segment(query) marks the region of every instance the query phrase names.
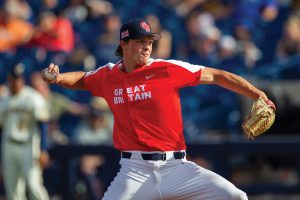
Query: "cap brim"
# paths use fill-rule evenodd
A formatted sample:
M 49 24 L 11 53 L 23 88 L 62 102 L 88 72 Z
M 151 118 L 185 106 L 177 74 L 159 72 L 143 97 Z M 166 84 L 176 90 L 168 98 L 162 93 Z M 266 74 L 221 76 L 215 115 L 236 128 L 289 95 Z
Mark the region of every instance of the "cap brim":
M 152 33 L 152 35 L 154 40 L 158 40 L 161 39 L 161 35 L 157 33 Z
M 157 40 L 161 39 L 161 35 L 157 33 L 148 33 L 150 34 L 145 34 L 134 37 L 129 38 L 132 39 L 136 39 L 144 37 L 149 37 L 150 36 L 154 39 L 152 40 Z

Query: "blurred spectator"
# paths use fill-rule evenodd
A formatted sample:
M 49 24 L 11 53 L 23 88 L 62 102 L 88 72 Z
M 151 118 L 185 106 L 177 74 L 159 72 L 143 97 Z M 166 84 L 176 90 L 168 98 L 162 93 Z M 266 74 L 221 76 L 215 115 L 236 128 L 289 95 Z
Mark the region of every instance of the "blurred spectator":
M 257 47 L 253 41 L 249 40 L 238 40 L 237 42 L 237 46 L 238 52 L 242 54 L 244 60 L 244 64 L 246 68 L 249 72 L 252 71 L 256 64 L 262 57 L 263 56 L 261 50 Z
M 292 15 L 287 20 L 284 25 L 283 30 L 283 34 L 280 39 L 277 45 L 277 55 L 276 55 L 278 59 L 284 59 L 289 57 L 290 56 L 296 55 L 300 53 L 300 19 L 298 16 Z
M 78 64 L 80 68 L 84 64 L 84 70 L 91 70 L 94 66 L 99 65 L 106 64 L 108 60 L 117 60 L 118 58 L 114 56 L 114 54 L 108 52 L 113 52 L 118 44 L 116 44 L 116 34 L 113 30 L 120 26 L 120 17 L 114 13 L 113 15 L 114 9 L 113 5 L 110 2 L 102 0 L 100 1 L 96 0 L 91 0 L 87 1 L 83 0 L 72 0 L 69 6 L 64 10 L 63 15 L 71 20 L 74 26 L 74 29 L 76 33 L 76 40 L 78 41 L 76 47 L 75 52 L 71 54 L 70 62 L 71 60 L 72 64 L 70 66 L 74 67 L 74 62 Z M 78 54 L 81 58 L 76 58 Z
M 19 0 L 6 0 L 6 4 L 5 7 L 10 14 L 15 15 L 15 17 L 28 21 L 31 21 L 33 16 L 32 10 L 27 1 Z
M 158 33 L 161 35 L 161 39 L 157 41 L 154 42 L 153 47 L 152 57 L 154 58 L 169 59 L 172 51 L 172 35 L 168 30 L 163 28 L 158 17 L 155 15 L 153 14 L 151 15 L 146 16 L 146 19 L 151 26 L 153 32 Z
M 64 145 L 69 144 L 70 140 L 66 133 L 62 132 L 59 121 L 53 120 L 52 119 L 49 123 L 48 127 L 47 138 L 49 148 L 52 148 L 56 146 L 57 145 Z
M 175 8 L 177 14 L 182 17 L 185 17 L 191 12 L 198 6 L 199 6 L 207 1 L 208 0 L 187 0 L 183 1 L 179 0 L 167 0 L 167 4 Z
M 44 7 L 48 9 L 45 10 L 52 10 L 57 7 L 59 3 L 58 4 L 59 0 L 42 0 Z
M 79 166 L 76 166 L 76 177 L 75 190 L 73 194 L 74 199 L 77 200 L 89 199 L 90 200 L 97 200 L 102 198 L 104 193 L 107 186 L 104 179 L 102 179 L 101 175 L 102 167 L 104 167 L 106 161 L 105 160 L 104 156 L 100 155 L 85 155 L 80 158 L 79 162 Z
M 208 60 L 209 64 L 214 66 L 217 52 L 217 43 L 221 35 L 221 34 L 220 30 L 216 27 L 212 26 L 213 27 L 208 27 L 207 29 L 203 29 L 200 33 L 199 40 L 197 41 L 195 41 L 197 46 L 196 49 L 198 56 L 199 56 L 204 59 Z
M 66 7 L 69 0 L 29 0 L 31 1 L 27 1 L 30 6 L 32 9 L 34 13 L 34 15 L 38 16 L 39 14 L 39 13 L 47 11 L 57 13 L 57 14 L 60 13 L 63 8 Z
M 256 38 L 252 38 L 253 34 L 258 31 L 263 31 L 260 28 L 261 23 L 266 22 L 270 22 L 274 20 L 277 16 L 278 14 L 278 5 L 276 0 L 262 0 L 258 1 L 248 0 L 234 0 L 234 11 L 233 16 L 236 22 L 235 29 L 236 27 L 236 35 L 239 40 L 249 40 L 254 39 Z
M 75 143 L 85 145 L 95 145 L 99 144 L 106 145 L 112 145 L 112 126 L 113 122 L 112 115 L 109 109 L 108 105 L 104 99 L 100 98 L 92 98 L 91 103 L 91 109 L 86 119 L 83 120 L 78 126 L 75 131 L 74 140 Z
M 190 15 L 186 22 L 187 29 L 188 33 L 189 47 L 189 56 L 190 62 L 196 63 L 200 63 L 207 66 L 216 66 L 217 56 L 217 42 L 222 34 L 220 30 L 215 26 L 213 16 L 208 13 L 197 13 L 197 12 Z
M 87 3 L 89 10 L 89 17 L 96 19 L 98 19 L 100 17 L 108 15 L 114 12 L 114 9 L 113 4 L 106 0 L 89 0 L 85 2 Z
M 75 27 L 80 26 L 80 23 L 84 23 L 85 20 L 87 20 L 89 12 L 86 2 L 86 0 L 70 0 L 68 7 L 64 10 L 62 14 L 72 22 L 72 23 Z
M 91 101 L 91 109 L 86 119 L 81 122 L 78 126 L 75 131 L 75 135 L 74 142 L 78 144 L 85 145 L 112 145 L 112 129 L 113 119 L 107 103 L 103 98 L 95 97 Z M 86 155 L 81 157 L 80 162 L 80 173 L 82 177 L 85 182 L 88 189 L 88 199 L 96 200 L 100 198 L 104 193 L 105 183 L 98 176 L 98 168 L 102 166 L 106 162 L 103 156 L 90 155 Z
M 5 7 L 0 7 L 0 53 L 7 53 L 10 52 L 8 51 L 15 52 L 18 47 L 24 44 L 31 38 L 33 29 L 31 24 L 25 20 L 22 19 L 9 12 L 8 11 Z
M 238 53 L 237 48 L 237 42 L 233 36 L 228 35 L 224 35 L 219 39 L 218 44 L 218 65 L 220 69 L 224 69 L 224 70 L 232 72 L 232 73 L 241 74 L 245 72 L 244 63 L 242 56 Z
M 233 37 L 229 35 L 223 35 L 218 42 L 218 46 L 220 50 L 219 55 L 221 60 L 223 60 L 229 58 L 234 57 L 235 54 L 236 56 L 236 51 L 237 43 L 234 37 Z
M 260 50 L 263 46 L 267 38 L 266 37 L 265 33 L 268 26 L 278 15 L 278 4 L 276 0 L 263 0 L 259 1 L 245 0 L 235 0 L 233 8 L 233 19 L 235 23 L 234 26 L 234 34 L 238 42 L 238 46 L 239 50 L 243 55 L 245 59 L 245 64 L 249 71 L 254 67 L 255 67 L 257 62 L 263 58 L 262 51 Z
M 69 53 L 73 50 L 75 43 L 74 37 L 74 33 L 71 22 L 67 18 L 57 17 L 53 12 L 44 12 L 40 14 L 39 19 L 38 25 L 35 30 L 35 33 L 29 43 L 29 46 L 33 46 L 45 49 L 46 51 L 55 52 L 60 52 Z
M 42 95 L 47 101 L 49 107 L 51 111 L 50 113 L 50 117 L 51 121 L 58 121 L 62 115 L 68 112 L 74 115 L 85 115 L 88 111 L 88 106 L 83 104 L 78 103 L 74 101 L 73 101 L 63 94 L 53 91 L 51 89 L 48 84 L 43 81 L 39 72 L 33 72 L 31 75 L 30 79 L 32 87 L 42 94 Z
M 114 55 L 115 50 L 119 43 L 119 37 L 118 30 L 120 29 L 121 21 L 120 17 L 116 14 L 110 14 L 106 16 L 105 15 L 103 24 L 104 24 L 103 30 L 101 32 L 96 38 L 94 42 L 93 42 L 91 46 L 99 64 L 103 65 L 109 62 L 118 61 L 118 57 Z
M 95 55 L 92 53 L 90 48 L 89 48 L 85 45 L 79 45 L 81 46 L 77 46 L 74 50 L 68 57 L 68 59 L 66 65 L 68 68 L 75 68 L 80 69 L 84 71 L 90 71 L 95 69 L 95 66 L 97 66 L 97 63 Z

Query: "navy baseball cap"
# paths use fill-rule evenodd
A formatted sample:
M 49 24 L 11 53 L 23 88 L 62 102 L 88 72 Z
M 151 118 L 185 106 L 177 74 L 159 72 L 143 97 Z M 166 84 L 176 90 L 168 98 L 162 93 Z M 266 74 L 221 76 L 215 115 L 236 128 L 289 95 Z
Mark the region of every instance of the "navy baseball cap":
M 151 27 L 146 20 L 140 18 L 138 19 L 137 19 L 129 21 L 122 25 L 122 26 L 120 30 L 120 40 L 135 39 L 136 39 L 147 36 L 152 36 L 154 40 L 158 40 L 161 38 L 160 34 L 156 33 L 153 33 Z
M 15 65 L 11 68 L 11 69 L 9 73 L 9 77 L 10 76 L 15 79 L 19 78 L 23 78 L 25 74 L 25 67 L 23 63 L 19 63 Z

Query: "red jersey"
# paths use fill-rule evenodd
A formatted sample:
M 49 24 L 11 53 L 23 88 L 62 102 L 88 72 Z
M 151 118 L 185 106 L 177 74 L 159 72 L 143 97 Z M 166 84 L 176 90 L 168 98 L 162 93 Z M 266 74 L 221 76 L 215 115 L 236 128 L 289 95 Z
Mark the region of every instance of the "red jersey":
M 183 132 L 182 117 L 179 93 L 179 89 L 186 86 L 198 85 L 203 66 L 189 64 L 185 62 L 172 60 L 150 59 L 149 64 L 143 68 L 139 68 L 129 73 L 122 72 L 122 60 L 116 64 L 110 63 L 91 72 L 87 72 L 84 78 L 84 84 L 93 95 L 105 98 L 109 105 L 114 115 L 114 128 L 113 139 L 115 147 L 119 150 L 124 151 L 136 150 L 143 151 L 165 151 L 184 150 L 186 147 Z

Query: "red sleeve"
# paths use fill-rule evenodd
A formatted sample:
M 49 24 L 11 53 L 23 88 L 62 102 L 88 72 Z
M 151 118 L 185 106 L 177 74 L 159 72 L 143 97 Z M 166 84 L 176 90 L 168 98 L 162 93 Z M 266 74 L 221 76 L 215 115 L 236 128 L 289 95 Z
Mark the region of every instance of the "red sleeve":
M 201 75 L 201 70 L 205 67 L 200 65 L 195 65 L 185 62 L 173 60 L 168 60 L 168 71 L 170 78 L 171 81 L 175 88 L 180 88 L 188 86 L 194 86 L 199 84 L 199 80 Z
M 87 89 L 91 92 L 93 96 L 96 96 L 103 97 L 103 91 L 104 81 L 105 75 L 104 75 L 106 68 L 106 66 L 103 66 L 93 71 L 87 72 L 84 77 L 84 84 Z

